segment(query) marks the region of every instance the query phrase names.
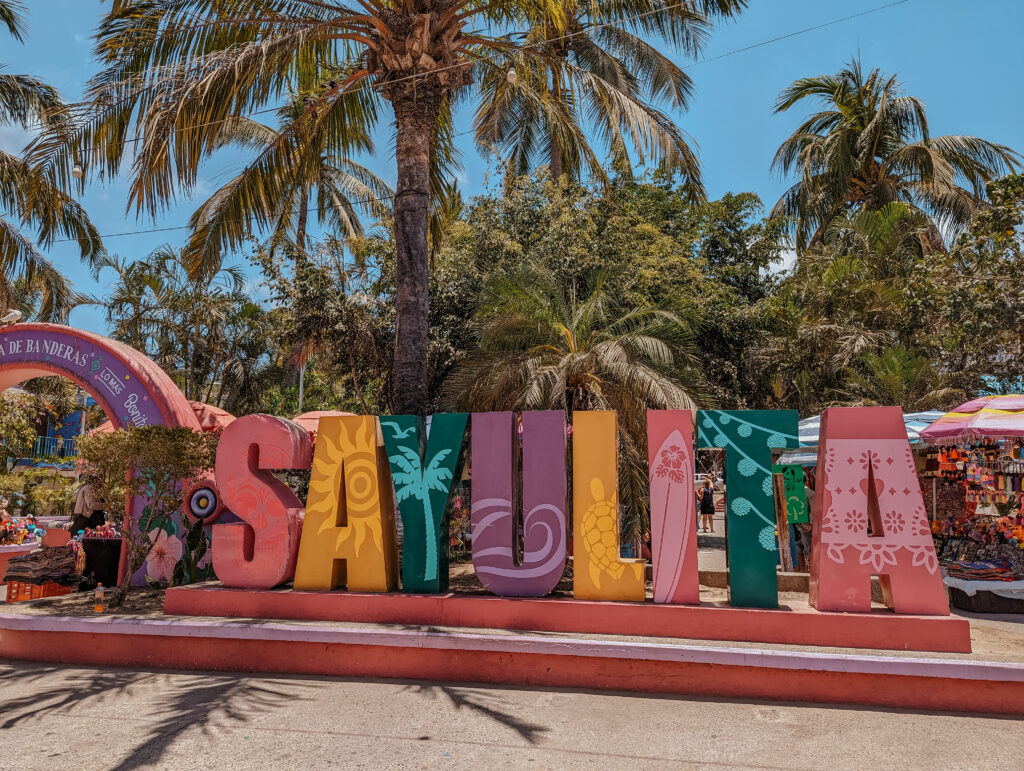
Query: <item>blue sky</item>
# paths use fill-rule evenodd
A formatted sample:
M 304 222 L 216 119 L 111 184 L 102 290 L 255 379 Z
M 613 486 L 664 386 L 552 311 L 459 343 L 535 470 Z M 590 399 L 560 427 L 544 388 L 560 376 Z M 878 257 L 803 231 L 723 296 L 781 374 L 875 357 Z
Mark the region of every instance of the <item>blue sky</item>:
M 1024 58 L 1018 35 L 1024 21 L 1024 3 L 1019 0 L 982 0 L 972 3 L 953 0 L 912 0 L 862 16 L 738 53 L 731 52 L 887 4 L 885 0 L 751 0 L 747 13 L 716 30 L 705 53 L 706 62 L 676 61 L 691 68 L 697 91 L 690 110 L 675 116 L 679 125 L 697 142 L 708 194 L 716 198 L 726 192 L 754 191 L 770 206 L 787 186 L 768 169 L 775 150 L 796 124 L 800 114 L 771 115 L 772 105 L 779 91 L 795 78 L 837 70 L 858 50 L 866 66 L 899 73 L 908 91 L 926 101 L 932 134 L 974 134 L 1024 151 L 1024 101 L 1019 97 Z M 10 72 L 29 73 L 56 86 L 69 101 L 79 97 L 86 80 L 95 72 L 89 39 L 105 6 L 98 0 L 28 0 L 30 30 L 26 45 L 17 45 L 5 36 L 0 39 L 0 59 Z M 126 212 L 126 184 L 121 180 L 90 187 L 81 201 L 103 235 L 183 225 L 198 202 L 237 171 L 244 158 L 233 152 L 214 157 L 202 171 L 199 187 L 191 200 L 182 200 L 154 220 Z M 105 238 L 107 249 L 124 257 L 140 258 L 162 243 L 181 243 L 185 230 Z M 102 296 L 104 281 L 94 282 L 71 245 L 54 245 L 48 254 L 84 291 Z M 460 138 L 464 161 L 463 190 L 467 196 L 483 191 L 489 164 L 475 152 L 470 135 Z M 394 160 L 387 145 L 386 125 L 369 166 L 390 182 L 394 181 Z M 102 308 L 86 307 L 73 312 L 73 325 L 102 333 L 105 329 Z M 0 126 L 0 149 L 17 152 L 27 139 L 23 132 Z M 246 264 L 242 255 L 232 262 Z

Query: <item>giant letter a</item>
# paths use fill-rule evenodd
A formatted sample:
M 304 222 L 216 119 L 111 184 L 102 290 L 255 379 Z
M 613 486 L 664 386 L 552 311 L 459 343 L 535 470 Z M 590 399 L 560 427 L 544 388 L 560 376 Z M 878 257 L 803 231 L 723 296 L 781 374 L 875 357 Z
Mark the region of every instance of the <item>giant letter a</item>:
M 397 572 L 391 487 L 386 462 L 378 451 L 376 420 L 373 416 L 328 416 L 320 419 L 312 467 L 303 529 L 293 587 L 298 590 L 331 590 L 344 586 L 350 591 L 386 592 L 396 587 Z
M 809 602 L 820 611 L 869 611 L 871 603 L 870 577 L 878 575 L 886 605 L 902 614 L 948 615 L 948 602 L 939 572 L 922 496 L 900 408 L 895 407 L 829 408 L 822 417 L 813 518 L 813 545 Z

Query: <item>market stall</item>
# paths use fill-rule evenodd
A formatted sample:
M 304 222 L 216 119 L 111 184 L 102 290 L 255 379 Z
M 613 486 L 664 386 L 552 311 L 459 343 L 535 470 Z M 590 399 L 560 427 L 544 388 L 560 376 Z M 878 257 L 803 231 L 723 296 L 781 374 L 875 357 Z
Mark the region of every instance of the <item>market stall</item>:
M 986 396 L 966 402 L 937 420 L 920 435 L 929 446 L 920 455 L 922 476 L 933 484 L 932 529 L 945 581 L 954 607 L 979 612 L 1024 612 L 1024 517 L 1021 510 L 1024 485 L 1024 395 Z

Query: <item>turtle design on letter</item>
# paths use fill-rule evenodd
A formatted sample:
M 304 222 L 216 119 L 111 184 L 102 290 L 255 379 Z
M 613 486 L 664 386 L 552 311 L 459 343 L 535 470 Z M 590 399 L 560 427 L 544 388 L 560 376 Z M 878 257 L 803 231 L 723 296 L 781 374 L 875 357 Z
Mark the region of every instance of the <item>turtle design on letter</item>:
M 585 546 L 591 558 L 589 565 L 590 576 L 595 586 L 600 587 L 601 573 L 606 573 L 617 579 L 622 576 L 624 567 L 618 559 L 617 506 L 616 495 L 614 491 L 607 498 L 602 480 L 596 477 L 591 480 L 590 487 L 594 503 L 589 506 L 583 515 L 582 523 L 585 534 Z

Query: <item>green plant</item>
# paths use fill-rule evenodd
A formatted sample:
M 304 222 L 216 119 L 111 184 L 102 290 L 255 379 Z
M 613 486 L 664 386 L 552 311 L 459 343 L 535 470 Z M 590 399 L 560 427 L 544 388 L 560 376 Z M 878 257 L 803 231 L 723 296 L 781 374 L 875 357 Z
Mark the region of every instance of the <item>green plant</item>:
M 126 511 L 126 500 L 139 499 L 145 502 L 140 518 L 130 526 L 122 528 L 128 559 L 128 567 L 120 585 L 112 595 L 111 606 L 122 604 L 130 588 L 132 577 L 141 567 L 154 548 L 154 534 L 166 533 L 169 537 L 177 537 L 177 526 L 173 520 L 181 510 L 183 485 L 213 468 L 216 448 L 216 438 L 181 427 L 147 426 L 84 437 L 79 442 L 79 456 L 97 477 L 97 491 L 111 513 Z
M 22 491 L 24 495 L 23 513 L 35 516 L 70 516 L 74 508 L 77 490 L 73 479 L 46 469 L 34 469 L 18 475 L 24 478 Z
M 34 420 L 37 410 L 28 398 L 3 392 L 0 396 L 0 436 L 3 448 L 1 456 L 5 462 L 8 458 L 18 459 L 30 455 L 37 435 L 34 425 Z
M 22 157 L 0 150 L 0 308 L 18 307 L 27 294 L 32 296 L 35 314 L 42 320 L 55 321 L 63 319 L 79 298 L 59 268 L 48 260 L 41 250 L 60 238 L 77 242 L 82 257 L 91 261 L 103 251 L 100 238 L 80 205 L 49 175 Z M 41 125 L 55 127 L 66 118 L 66 108 L 55 88 L 27 75 L 4 73 L 0 65 L 0 126 L 11 125 L 33 132 Z M 18 1 L 0 0 L 0 24 L 20 43 L 24 30 L 23 5 Z M 33 238 L 19 229 L 24 226 L 36 228 L 38 238 Z
M 1021 164 L 1021 156 L 1008 147 L 971 136 L 931 136 L 923 101 L 904 93 L 896 76 L 888 76 L 877 68 L 866 73 L 857 57 L 838 73 L 798 79 L 779 95 L 774 112 L 783 112 L 807 100 L 818 100 L 822 107 L 805 120 L 777 151 L 772 166 L 783 174 L 796 173 L 800 178 L 775 205 L 774 214 L 792 217 L 797 248 L 801 251 L 821 240 L 824 230 L 838 217 L 852 211 L 877 211 L 898 200 L 930 217 L 929 248 L 943 250 L 942 230 L 957 232 L 966 227 L 984 199 L 986 183 Z
M 650 409 L 694 409 L 699 380 L 692 368 L 691 330 L 675 315 L 656 308 L 617 308 L 610 296 L 609 279 L 600 273 L 574 288 L 550 271 L 532 265 L 519 276 L 492 281 L 480 310 L 477 347 L 447 382 L 450 405 L 477 411 L 564 409 L 570 420 L 575 410 L 615 410 L 619 427 L 620 494 L 623 536 L 634 543 L 643 533 L 647 516 L 646 410 Z

